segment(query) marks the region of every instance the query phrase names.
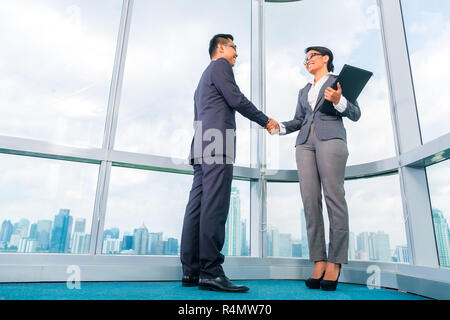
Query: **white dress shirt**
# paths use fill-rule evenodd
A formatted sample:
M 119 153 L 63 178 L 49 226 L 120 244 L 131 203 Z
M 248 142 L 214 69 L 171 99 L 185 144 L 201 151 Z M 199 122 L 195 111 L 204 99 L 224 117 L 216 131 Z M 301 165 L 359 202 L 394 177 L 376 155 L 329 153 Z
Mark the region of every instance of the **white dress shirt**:
M 324 84 L 332 73 L 330 72 L 321 77 L 316 83 L 312 82 L 310 80 L 311 85 L 310 90 L 309 89 L 307 100 L 314 112 L 313 108 L 317 107 L 316 104 L 319 97 L 318 96 Z M 346 99 L 342 94 L 340 100 L 337 104 L 333 103 L 334 108 L 341 113 L 344 112 L 347 107 L 347 101 Z M 286 130 L 285 126 L 281 123 L 279 123 L 280 127 L 280 129 L 279 134 L 282 135 L 286 134 Z

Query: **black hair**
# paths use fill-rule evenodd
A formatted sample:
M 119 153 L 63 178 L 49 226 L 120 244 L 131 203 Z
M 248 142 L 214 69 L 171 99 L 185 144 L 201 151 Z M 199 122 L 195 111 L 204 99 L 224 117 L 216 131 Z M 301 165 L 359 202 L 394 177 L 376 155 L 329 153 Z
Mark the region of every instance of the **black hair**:
M 334 71 L 333 58 L 333 54 L 330 49 L 326 48 L 327 47 L 316 46 L 312 46 L 305 49 L 305 54 L 310 51 L 312 50 L 317 51 L 323 55 L 328 55 L 329 57 L 328 63 L 327 64 L 327 68 L 329 72 L 333 72 Z
M 228 39 L 234 40 L 233 36 L 230 34 L 217 34 L 213 36 L 214 37 L 210 40 L 209 47 L 209 54 L 211 59 L 214 55 L 216 51 L 216 49 L 219 43 L 224 44 L 228 43 L 229 41 Z

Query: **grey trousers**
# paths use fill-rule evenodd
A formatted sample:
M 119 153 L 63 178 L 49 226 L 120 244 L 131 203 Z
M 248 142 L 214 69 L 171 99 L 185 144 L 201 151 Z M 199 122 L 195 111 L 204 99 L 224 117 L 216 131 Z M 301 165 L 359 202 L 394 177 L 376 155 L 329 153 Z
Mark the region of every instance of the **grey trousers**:
M 304 208 L 307 234 L 310 256 L 310 260 L 315 262 L 323 260 L 340 264 L 348 263 L 348 249 L 349 229 L 347 204 L 345 198 L 344 184 L 345 168 L 348 156 L 348 150 L 345 141 L 338 139 L 320 141 L 317 137 L 312 123 L 307 141 L 303 144 L 296 147 L 296 159 L 302 199 Z M 328 259 L 326 253 L 322 205 L 322 199 L 321 188 L 322 186 L 328 213 L 330 230 L 329 238 Z

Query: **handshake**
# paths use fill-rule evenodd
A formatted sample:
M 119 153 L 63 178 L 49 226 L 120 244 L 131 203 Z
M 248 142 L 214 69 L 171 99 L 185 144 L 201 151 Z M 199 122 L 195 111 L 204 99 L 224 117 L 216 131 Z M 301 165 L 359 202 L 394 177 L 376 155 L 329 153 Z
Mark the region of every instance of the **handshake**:
M 269 117 L 269 121 L 265 127 L 270 134 L 273 135 L 279 133 L 280 129 L 280 126 L 278 122 L 272 118 Z

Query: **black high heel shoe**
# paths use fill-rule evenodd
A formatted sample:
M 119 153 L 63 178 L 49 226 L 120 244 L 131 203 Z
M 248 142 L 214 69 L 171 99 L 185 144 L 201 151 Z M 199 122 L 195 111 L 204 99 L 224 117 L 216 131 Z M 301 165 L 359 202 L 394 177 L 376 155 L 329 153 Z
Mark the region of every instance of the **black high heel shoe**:
M 321 280 L 320 282 L 320 286 L 322 290 L 327 291 L 335 291 L 337 287 L 338 282 L 342 267 L 340 264 L 339 269 L 339 273 L 337 278 L 335 281 L 329 280 Z
M 312 277 L 306 280 L 305 281 L 306 286 L 311 289 L 320 289 L 320 285 L 323 278 L 325 274 L 325 269 L 322 275 L 319 279 L 313 278 Z

